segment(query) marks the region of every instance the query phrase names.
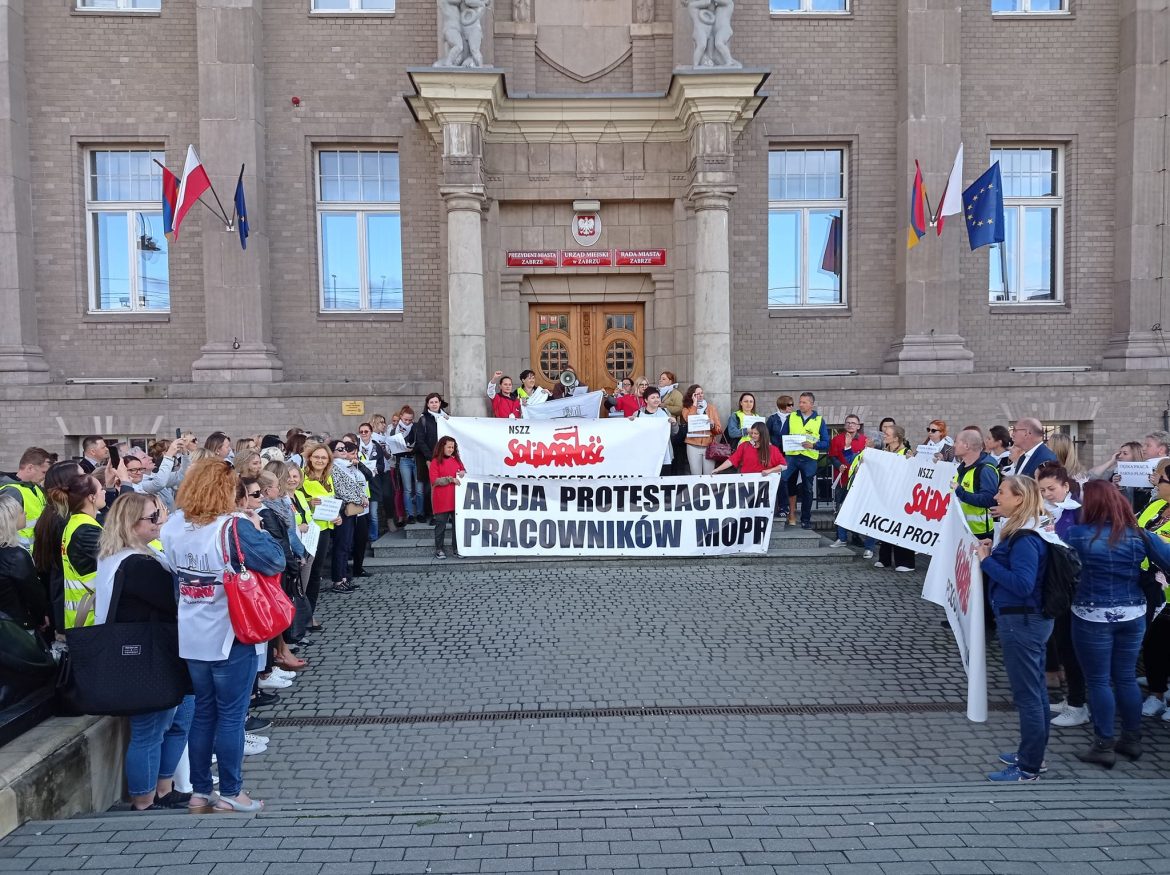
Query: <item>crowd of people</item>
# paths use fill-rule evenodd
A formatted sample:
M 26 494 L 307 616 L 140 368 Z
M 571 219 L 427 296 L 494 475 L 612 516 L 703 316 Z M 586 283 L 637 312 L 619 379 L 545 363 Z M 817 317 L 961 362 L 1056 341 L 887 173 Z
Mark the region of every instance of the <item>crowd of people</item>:
M 268 748 L 264 710 L 307 669 L 323 628 L 316 615 L 322 592 L 344 597 L 369 576 L 362 565 L 380 534 L 416 523 L 433 524 L 435 558 L 457 553 L 454 493 L 464 468 L 455 439 L 438 433 L 449 406 L 439 393 L 429 393 L 416 413 L 407 405 L 389 418 L 377 414 L 340 438 L 291 430 L 233 440 L 225 432 L 158 440 L 142 451 L 95 435 L 83 439 L 80 458 L 63 460 L 39 447 L 24 450 L 15 472 L 0 476 L 0 611 L 50 642 L 70 629 L 109 622 L 173 623 L 194 691 L 173 709 L 133 717 L 125 772 L 135 810 L 181 807 L 196 811 L 259 811 L 243 786 L 243 760 Z M 1104 463 L 1090 470 L 1080 463 L 1075 442 L 1026 417 L 1011 425 L 966 426 L 952 436 L 945 421 L 931 420 L 917 444 L 892 417 L 867 432 L 859 416 L 849 415 L 836 435 L 816 408 L 813 392 L 778 396 L 775 412 L 763 417 L 752 394 L 744 392 L 724 420 L 697 383 L 681 391 L 674 373 L 663 371 L 654 387 L 644 377 L 623 381 L 603 403 L 612 416 L 669 418 L 672 437 L 657 474 L 756 473 L 779 476 L 783 491 L 776 515 L 810 529 L 817 469 L 829 467 L 836 506 L 842 504 L 867 453 L 884 452 L 956 462 L 955 497 L 980 546 L 990 627 L 997 633 L 1020 720 L 1021 742 L 990 778 L 997 781 L 1034 781 L 1043 770 L 1049 728 L 1092 724 L 1093 742 L 1080 759 L 1110 767 L 1116 755 L 1140 756 L 1142 717 L 1170 719 L 1170 629 L 1162 569 L 1170 569 L 1170 436 L 1158 431 L 1124 444 Z M 300 619 L 264 645 L 242 644 L 233 631 L 222 584 L 225 573 L 244 568 L 278 577 Z M 1081 558 L 1080 585 L 1070 608 L 1055 617 L 1044 614 L 1044 584 L 1052 550 L 1067 548 Z M 540 396 L 532 370 L 525 370 L 517 383 L 498 371 L 486 392 L 494 416 L 512 417 Z M 897 545 L 861 540 L 862 557 L 899 572 L 915 570 L 915 554 Z M 1119 485 L 1117 463 L 1157 459 L 1148 490 Z M 192 793 L 177 791 L 173 779 L 183 754 L 189 759 Z M 1143 702 L 1135 669 L 1141 657 L 1150 694 Z M 834 547 L 848 546 L 852 533 L 837 527 Z M 1050 706 L 1053 690 L 1064 691 L 1064 701 Z

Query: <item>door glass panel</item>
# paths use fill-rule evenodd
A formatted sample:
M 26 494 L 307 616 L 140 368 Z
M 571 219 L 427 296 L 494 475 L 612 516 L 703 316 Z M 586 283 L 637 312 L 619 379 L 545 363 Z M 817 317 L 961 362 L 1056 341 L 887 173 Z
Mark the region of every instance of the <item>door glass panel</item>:
M 568 326 L 569 320 L 567 314 L 541 314 L 539 317 L 538 327 L 540 332 L 550 330 L 554 330 L 568 331 Z
M 606 351 L 606 370 L 613 381 L 618 382 L 624 378 L 632 375 L 635 361 L 635 355 L 633 347 L 626 340 L 618 340 L 609 344 Z
M 567 347 L 561 341 L 554 340 L 546 342 L 541 348 L 539 359 L 539 368 L 545 379 L 556 382 L 561 373 L 569 363 L 569 355 Z

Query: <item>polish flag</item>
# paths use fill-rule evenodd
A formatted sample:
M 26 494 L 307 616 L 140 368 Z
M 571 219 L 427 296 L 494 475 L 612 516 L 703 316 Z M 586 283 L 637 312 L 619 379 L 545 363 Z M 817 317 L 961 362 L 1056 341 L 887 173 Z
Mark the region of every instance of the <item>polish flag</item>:
M 185 164 L 178 191 L 173 223 L 174 238 L 178 240 L 180 224 L 189 210 L 211 186 L 208 176 L 195 150 L 193 145 L 189 145 Z
M 958 214 L 963 211 L 962 197 L 963 149 L 964 144 L 960 143 L 936 218 L 936 227 L 937 235 L 941 237 L 946 216 Z

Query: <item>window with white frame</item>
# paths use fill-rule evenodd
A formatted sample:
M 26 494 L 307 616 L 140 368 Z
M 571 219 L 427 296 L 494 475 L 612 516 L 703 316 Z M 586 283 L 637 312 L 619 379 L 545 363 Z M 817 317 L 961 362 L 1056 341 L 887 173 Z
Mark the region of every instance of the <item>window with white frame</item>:
M 170 306 L 169 245 L 164 234 L 161 207 L 161 169 L 155 162 L 164 160 L 164 152 L 144 149 L 91 149 L 86 154 L 86 224 L 90 299 L 88 308 L 93 312 L 168 311 Z
M 398 152 L 386 150 L 319 150 L 317 154 L 318 175 L 317 202 L 321 303 L 322 312 L 355 311 L 399 311 L 403 309 L 399 168 Z
M 847 216 L 845 149 L 782 148 L 770 150 L 768 184 L 768 307 L 775 308 L 841 305 L 845 303 L 844 293 Z
M 355 13 L 372 12 L 383 13 L 395 11 L 395 0 L 311 0 L 311 12 L 338 12 L 345 13 L 350 12 Z
M 1052 146 L 1020 147 L 999 146 L 991 149 L 991 163 L 999 161 L 1004 195 L 1005 242 L 1002 254 L 997 245 L 989 251 L 989 298 L 992 303 L 1054 303 L 1062 300 L 1061 280 L 1063 265 L 1063 149 Z M 1005 288 L 1003 273 L 1004 263 L 1007 269 L 1007 283 Z
M 849 13 L 850 0 L 769 0 L 770 12 L 775 13 Z
M 1068 0 L 991 0 L 991 10 L 993 14 L 1019 14 L 1042 13 L 1063 13 L 1068 11 Z
M 127 11 L 161 11 L 161 0 L 77 0 L 77 9 L 84 10 Z

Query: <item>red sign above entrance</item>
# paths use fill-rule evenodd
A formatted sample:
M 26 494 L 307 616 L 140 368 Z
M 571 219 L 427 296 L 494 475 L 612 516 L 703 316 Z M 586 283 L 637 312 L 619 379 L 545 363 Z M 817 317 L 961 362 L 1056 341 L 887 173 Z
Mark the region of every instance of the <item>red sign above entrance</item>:
M 571 251 L 561 250 L 560 255 L 560 262 L 562 267 L 586 267 L 611 266 L 613 262 L 613 250 L 588 251 L 575 250 Z
M 507 267 L 556 267 L 558 263 L 558 252 L 553 250 L 545 251 L 506 251 Z
M 622 266 L 662 266 L 666 264 L 667 249 L 619 249 L 594 251 L 586 250 L 534 250 L 530 251 L 512 250 L 506 251 L 506 263 L 508 267 L 597 267 Z
M 632 250 L 618 249 L 616 253 L 616 265 L 621 266 L 631 266 L 640 265 L 661 266 L 666 264 L 666 249 L 642 249 Z

